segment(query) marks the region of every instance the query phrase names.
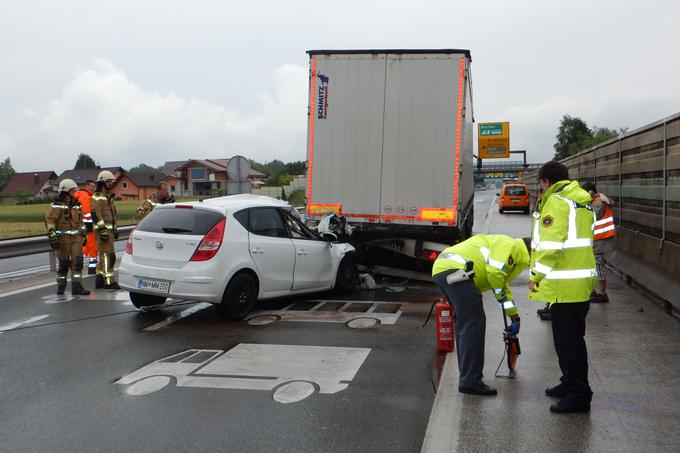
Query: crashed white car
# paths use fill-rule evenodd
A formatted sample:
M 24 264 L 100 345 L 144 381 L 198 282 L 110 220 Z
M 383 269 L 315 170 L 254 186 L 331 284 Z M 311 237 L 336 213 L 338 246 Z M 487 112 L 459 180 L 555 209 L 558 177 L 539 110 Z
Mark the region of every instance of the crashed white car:
M 356 280 L 356 268 L 353 257 L 354 248 L 349 244 L 333 242 L 337 239 L 332 233 L 321 236 L 304 225 L 293 208 L 285 202 L 268 197 L 253 195 L 235 195 L 194 202 L 159 205 L 139 223 L 129 238 L 119 270 L 119 285 L 129 291 L 132 303 L 138 308 L 160 305 L 168 298 L 208 302 L 218 304 L 221 311 L 229 319 L 241 319 L 247 315 L 258 300 L 282 296 L 335 289 L 340 292 L 351 291 Z

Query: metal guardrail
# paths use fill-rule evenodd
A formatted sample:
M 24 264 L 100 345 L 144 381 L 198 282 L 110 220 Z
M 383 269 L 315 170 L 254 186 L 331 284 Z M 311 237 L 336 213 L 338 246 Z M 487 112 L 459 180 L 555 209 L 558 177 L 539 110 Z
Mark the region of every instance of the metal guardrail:
M 49 240 L 46 236 L 35 236 L 26 238 L 12 239 L 0 241 L 0 259 L 17 257 L 50 252 L 50 271 L 56 270 L 56 264 L 54 249 L 51 248 Z M 119 234 L 118 240 L 127 240 L 135 226 L 125 226 L 118 228 Z

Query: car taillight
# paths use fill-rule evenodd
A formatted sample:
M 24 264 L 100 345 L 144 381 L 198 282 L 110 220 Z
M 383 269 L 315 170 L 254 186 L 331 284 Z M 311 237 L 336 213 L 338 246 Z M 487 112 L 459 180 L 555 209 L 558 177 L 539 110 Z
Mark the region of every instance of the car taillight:
M 133 231 L 131 231 L 127 242 L 125 248 L 125 253 L 131 255 L 133 254 L 133 246 L 132 242 L 133 238 Z
M 210 259 L 215 256 L 221 246 L 226 225 L 226 219 L 222 219 L 205 235 L 199 244 L 190 261 L 205 261 Z
M 424 249 L 421 254 L 421 257 L 427 260 L 431 261 L 435 261 L 438 257 L 440 252 L 432 250 Z

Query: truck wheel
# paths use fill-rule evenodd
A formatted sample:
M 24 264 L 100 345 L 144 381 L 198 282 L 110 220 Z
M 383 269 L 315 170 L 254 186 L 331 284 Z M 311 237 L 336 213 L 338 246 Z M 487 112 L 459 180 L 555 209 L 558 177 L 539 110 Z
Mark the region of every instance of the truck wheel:
M 335 285 L 334 289 L 336 293 L 345 294 L 351 292 L 355 287 L 358 277 L 356 266 L 352 257 L 346 255 L 341 261 L 337 272 Z
M 221 302 L 218 307 L 221 313 L 229 320 L 239 320 L 244 318 L 252 309 L 256 302 L 258 293 L 258 285 L 256 279 L 248 273 L 242 272 L 234 276 L 229 283 L 225 291 Z
M 504 209 L 501 207 L 499 207 L 498 211 L 501 215 L 502 214 L 504 213 Z
M 146 294 L 131 292 L 129 294 L 131 302 L 136 308 L 140 308 L 164 304 L 167 298 L 162 296 L 155 296 Z

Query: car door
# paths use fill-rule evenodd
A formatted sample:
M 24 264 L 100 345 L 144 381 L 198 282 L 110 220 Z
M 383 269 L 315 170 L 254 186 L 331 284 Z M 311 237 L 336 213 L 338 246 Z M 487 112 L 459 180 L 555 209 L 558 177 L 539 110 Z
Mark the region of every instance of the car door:
M 250 209 L 248 225 L 250 253 L 258 270 L 261 281 L 263 293 L 278 293 L 292 290 L 295 264 L 295 248 L 280 213 L 277 208 L 264 207 Z
M 331 245 L 309 229 L 296 218 L 283 209 L 282 214 L 289 231 L 295 250 L 295 265 L 293 290 L 324 289 L 330 288 L 333 278 L 333 269 L 331 255 Z

